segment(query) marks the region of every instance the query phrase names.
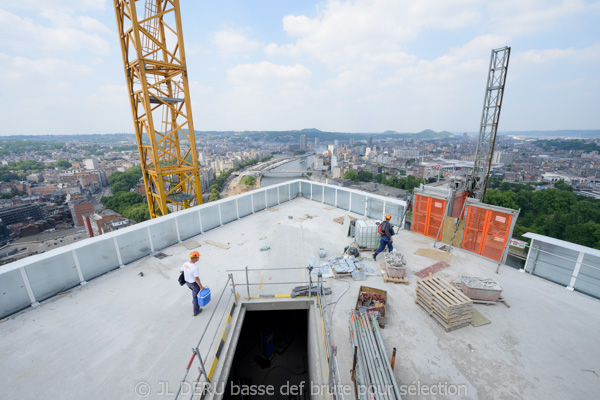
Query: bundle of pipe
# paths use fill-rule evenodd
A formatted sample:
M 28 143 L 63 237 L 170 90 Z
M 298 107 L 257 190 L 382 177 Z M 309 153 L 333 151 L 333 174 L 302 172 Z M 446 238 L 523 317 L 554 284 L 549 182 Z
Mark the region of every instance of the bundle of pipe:
M 358 400 L 401 400 L 399 389 L 393 373 L 392 367 L 387 356 L 374 313 L 360 313 L 354 310 L 350 316 L 349 325 L 350 340 L 354 349 L 353 372 L 353 378 Z

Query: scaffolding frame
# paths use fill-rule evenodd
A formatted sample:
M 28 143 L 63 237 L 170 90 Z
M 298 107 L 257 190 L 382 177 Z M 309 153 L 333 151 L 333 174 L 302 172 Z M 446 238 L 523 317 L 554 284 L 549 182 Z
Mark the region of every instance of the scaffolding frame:
M 114 4 L 126 78 L 148 206 L 151 219 L 171 212 L 202 204 L 202 197 L 186 64 L 179 4 L 179 0 L 146 0 L 142 3 L 135 0 L 114 0 Z M 139 19 L 138 11 L 144 15 Z

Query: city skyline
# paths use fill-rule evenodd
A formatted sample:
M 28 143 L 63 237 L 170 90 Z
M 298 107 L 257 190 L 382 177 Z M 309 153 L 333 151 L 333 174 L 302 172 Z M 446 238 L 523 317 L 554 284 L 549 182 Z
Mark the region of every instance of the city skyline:
M 587 130 L 598 129 L 597 109 L 600 105 L 600 84 L 596 71 L 600 68 L 599 1 L 508 1 L 493 5 L 473 0 L 448 1 L 441 5 L 426 0 L 415 4 L 402 1 L 321 1 L 301 2 L 268 0 L 250 3 L 230 0 L 216 4 L 180 1 L 195 130 L 204 131 L 298 130 L 308 128 L 337 132 L 417 132 L 427 129 L 455 132 L 478 131 L 491 49 L 510 45 L 512 49 L 499 131 L 554 130 L 566 129 Z M 11 2 L 0 0 L 0 86 L 4 95 L 0 97 L 4 118 L 0 135 L 134 132 L 133 128 L 112 2 L 101 0 L 60 0 Z

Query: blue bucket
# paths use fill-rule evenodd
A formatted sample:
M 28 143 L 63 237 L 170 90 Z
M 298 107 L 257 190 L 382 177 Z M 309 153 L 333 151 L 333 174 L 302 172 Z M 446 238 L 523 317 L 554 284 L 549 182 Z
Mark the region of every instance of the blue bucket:
M 211 298 L 211 293 L 209 288 L 205 288 L 198 294 L 197 299 L 198 297 L 198 303 L 201 307 L 205 306 L 210 302 Z

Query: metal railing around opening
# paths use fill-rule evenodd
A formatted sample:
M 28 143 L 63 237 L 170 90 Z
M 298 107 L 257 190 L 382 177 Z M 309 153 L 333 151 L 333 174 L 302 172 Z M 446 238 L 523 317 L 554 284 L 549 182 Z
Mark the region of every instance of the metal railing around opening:
M 197 344 L 192 350 L 192 355 L 186 367 L 185 373 L 174 398 L 177 399 L 184 398 L 191 399 L 196 395 L 201 395 L 202 399 L 210 388 L 213 375 L 224 347 L 224 343 L 228 334 L 232 316 L 238 303 L 238 294 L 235 289 L 235 285 L 232 274 L 229 274 L 226 282 L 213 309 L 213 311 Z M 225 306 L 213 335 L 203 358 L 200 349 L 206 340 L 210 339 L 206 335 L 213 319 L 216 315 L 224 295 L 227 291 L 230 286 L 230 292 L 227 300 L 223 303 Z M 198 377 L 190 383 L 187 379 L 189 374 L 195 367 L 198 369 Z M 212 349 L 219 332 L 221 332 L 220 340 L 216 349 Z M 213 355 L 208 372 L 206 368 L 210 353 Z M 223 323 L 225 316 L 228 316 L 222 329 L 220 329 Z
M 344 400 L 343 387 L 341 383 L 341 378 L 339 370 L 339 365 L 337 359 L 337 347 L 335 343 L 332 331 L 333 321 L 327 307 L 332 303 L 324 304 L 324 291 L 322 275 L 319 272 L 317 283 L 317 303 L 319 307 L 322 323 L 322 332 L 327 353 L 328 363 L 328 375 L 329 373 L 328 383 L 330 391 L 334 398 Z
M 249 301 L 260 299 L 279 298 L 292 298 L 291 293 L 269 294 L 251 294 L 250 287 L 265 285 L 288 285 L 301 284 L 305 288 L 304 293 L 296 297 L 303 297 L 314 298 L 318 307 L 321 320 L 321 332 L 327 357 L 328 369 L 328 384 L 330 393 L 336 399 L 344 400 L 343 389 L 341 383 L 338 360 L 337 359 L 337 349 L 334 339 L 332 330 L 333 325 L 331 315 L 328 311 L 328 305 L 325 299 L 325 290 L 324 285 L 325 281 L 319 272 L 315 285 L 312 280 L 312 267 L 287 268 L 249 269 L 247 266 L 245 269 L 235 270 L 226 270 L 230 273 L 237 272 L 244 272 L 246 280 L 245 283 L 239 283 L 234 286 L 245 286 L 247 294 L 246 299 Z M 286 271 L 303 270 L 307 272 L 307 279 L 299 281 L 270 282 L 268 283 L 260 282 L 251 282 L 249 278 L 249 272 L 282 271 Z

